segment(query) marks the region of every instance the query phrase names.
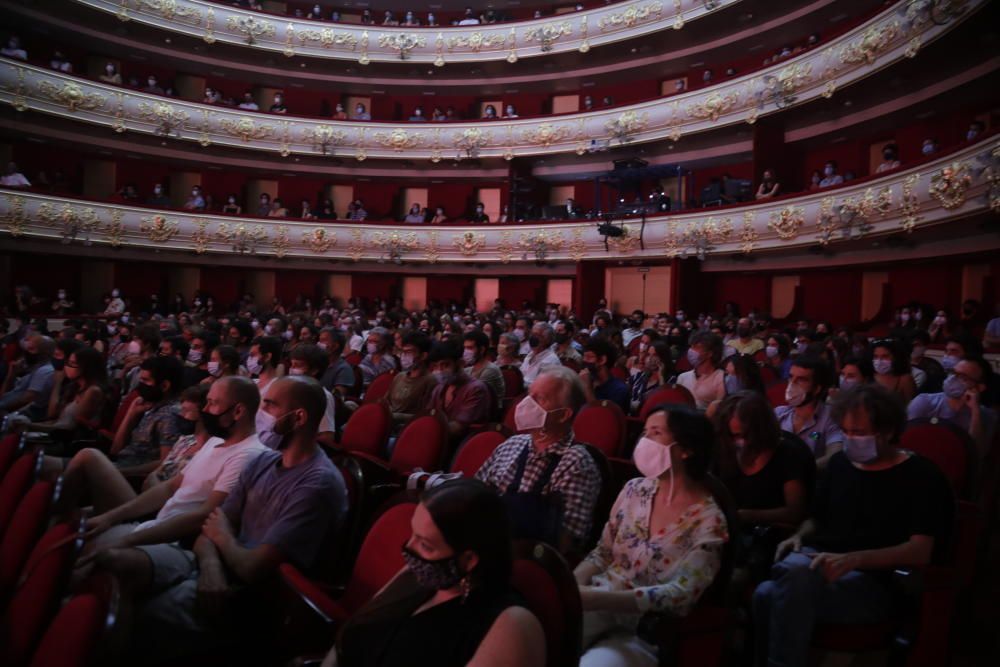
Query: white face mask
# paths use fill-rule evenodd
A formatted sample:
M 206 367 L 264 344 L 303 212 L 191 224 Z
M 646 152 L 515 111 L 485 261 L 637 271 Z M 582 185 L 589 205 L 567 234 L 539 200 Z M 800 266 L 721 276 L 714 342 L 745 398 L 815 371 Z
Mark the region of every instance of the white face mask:
M 207 371 L 211 377 L 219 377 L 221 374 L 221 370 L 219 362 L 209 361 L 207 364 Z
M 672 500 L 673 490 L 673 471 L 670 451 L 674 443 L 664 445 L 647 437 L 642 437 L 636 445 L 633 456 L 637 468 L 644 477 L 658 479 L 669 471 L 671 475 L 670 490 L 668 500 Z
M 477 360 L 476 350 L 469 350 L 467 349 L 463 351 L 463 361 L 466 366 L 472 366 Z
M 289 374 L 292 375 L 297 376 L 301 376 L 306 374 L 306 370 L 302 368 L 292 368 L 289 370 Z
M 259 357 L 248 357 L 246 364 L 246 368 L 251 375 L 255 375 L 259 374 L 262 370 L 262 365 Z
M 541 406 L 530 396 L 526 396 L 517 406 L 515 410 L 515 424 L 518 431 L 531 431 L 543 429 L 548 412 Z
M 405 353 L 400 356 L 400 361 L 401 367 L 403 371 L 408 371 L 412 369 L 414 365 L 414 355 Z
M 141 346 L 138 341 L 132 340 L 134 341 L 130 341 L 127 348 L 128 354 L 133 355 L 137 355 L 141 353 Z
M 807 395 L 805 390 L 797 384 L 790 383 L 786 386 L 785 397 L 786 403 L 790 406 L 795 407 L 799 407 L 805 402 Z
M 373 343 L 369 343 L 366 347 L 368 355 L 374 355 L 378 353 L 378 348 L 377 344 Z
M 202 360 L 203 356 L 202 351 L 194 349 L 190 349 L 187 356 L 187 360 L 193 363 L 198 363 Z
M 890 373 L 892 369 L 892 361 L 889 359 L 875 359 L 873 362 L 873 367 L 876 373 L 880 375 L 885 375 Z

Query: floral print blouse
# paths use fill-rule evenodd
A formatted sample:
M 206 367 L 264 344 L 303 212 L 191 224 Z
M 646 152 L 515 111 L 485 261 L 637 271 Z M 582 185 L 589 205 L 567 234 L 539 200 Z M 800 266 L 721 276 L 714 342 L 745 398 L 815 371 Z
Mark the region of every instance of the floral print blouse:
M 637 478 L 629 481 L 617 498 L 599 543 L 586 559 L 602 569 L 592 580 L 593 585 L 609 590 L 634 590 L 640 611 L 668 611 L 681 616 L 688 614 L 704 591 L 709 587 L 720 567 L 723 545 L 729 538 L 724 514 L 711 497 L 689 506 L 677 520 L 652 537 L 649 532 L 651 510 L 658 483 L 657 479 Z

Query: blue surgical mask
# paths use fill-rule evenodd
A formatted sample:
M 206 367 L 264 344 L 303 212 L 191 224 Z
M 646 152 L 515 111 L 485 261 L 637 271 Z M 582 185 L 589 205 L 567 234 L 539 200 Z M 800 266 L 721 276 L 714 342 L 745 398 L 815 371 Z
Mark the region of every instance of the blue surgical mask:
M 940 362 L 944 370 L 948 372 L 951 372 L 957 364 L 959 360 L 959 358 L 953 355 L 946 355 L 942 357 Z
M 855 463 L 867 463 L 876 459 L 878 455 L 877 444 L 875 436 L 872 435 L 868 436 L 845 436 L 844 451 L 849 460 Z
M 873 367 L 876 373 L 880 375 L 885 375 L 890 373 L 892 369 L 892 361 L 889 359 L 875 359 L 873 362 Z
M 702 360 L 701 355 L 695 350 L 692 348 L 687 350 L 687 357 L 688 361 L 692 368 L 696 368 L 700 364 Z
M 742 383 L 738 377 L 734 375 L 726 375 L 724 381 L 726 393 L 728 395 L 735 394 L 743 389 Z
M 968 388 L 965 382 L 955 374 L 951 374 L 943 381 L 943 392 L 948 398 L 957 399 L 962 397 L 968 389 Z

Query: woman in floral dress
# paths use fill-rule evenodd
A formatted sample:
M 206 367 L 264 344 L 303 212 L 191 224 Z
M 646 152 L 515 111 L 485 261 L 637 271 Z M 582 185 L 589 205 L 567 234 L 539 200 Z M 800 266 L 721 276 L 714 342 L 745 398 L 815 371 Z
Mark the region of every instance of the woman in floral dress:
M 724 514 L 702 482 L 713 459 L 714 432 L 706 417 L 685 406 L 665 406 L 655 409 L 646 420 L 644 435 L 635 447 L 635 462 L 643 477 L 630 480 L 618 496 L 598 545 L 575 570 L 584 610 L 584 651 L 580 667 L 626 666 L 656 666 L 656 647 L 636 637 L 638 619 L 647 611 L 668 612 L 678 616 L 686 615 L 713 581 L 720 566 L 722 550 L 728 535 Z

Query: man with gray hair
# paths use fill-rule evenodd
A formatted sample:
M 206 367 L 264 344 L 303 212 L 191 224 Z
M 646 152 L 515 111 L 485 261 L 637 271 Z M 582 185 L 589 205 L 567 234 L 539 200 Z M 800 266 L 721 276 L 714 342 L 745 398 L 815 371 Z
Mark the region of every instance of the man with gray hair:
M 384 327 L 376 326 L 368 334 L 366 344 L 366 355 L 359 366 L 362 372 L 364 385 L 367 387 L 375 377 L 384 373 L 397 370 L 397 363 L 391 353 L 394 339 L 391 333 Z
M 545 322 L 537 322 L 532 328 L 527 342 L 531 351 L 525 357 L 521 365 L 521 370 L 524 384 L 527 388 L 534 382 L 543 369 L 550 367 L 562 365 L 558 355 L 551 349 L 554 337 L 554 331 L 551 325 Z
M 32 421 L 41 421 L 45 419 L 54 381 L 54 370 L 51 359 L 56 344 L 50 337 L 38 334 L 32 334 L 26 338 L 22 359 L 13 365 L 3 384 L 3 391 L 0 391 L 0 418 L 8 413 L 19 412 Z
M 585 446 L 576 440 L 572 428 L 573 419 L 586 400 L 580 377 L 571 370 L 559 365 L 543 369 L 532 384 L 527 395 L 515 408 L 515 419 L 518 433 L 501 444 L 477 472 L 476 477 L 500 493 L 511 517 L 514 537 L 547 541 L 564 553 L 584 548 L 592 530 L 594 509 L 601 485 L 600 471 Z

